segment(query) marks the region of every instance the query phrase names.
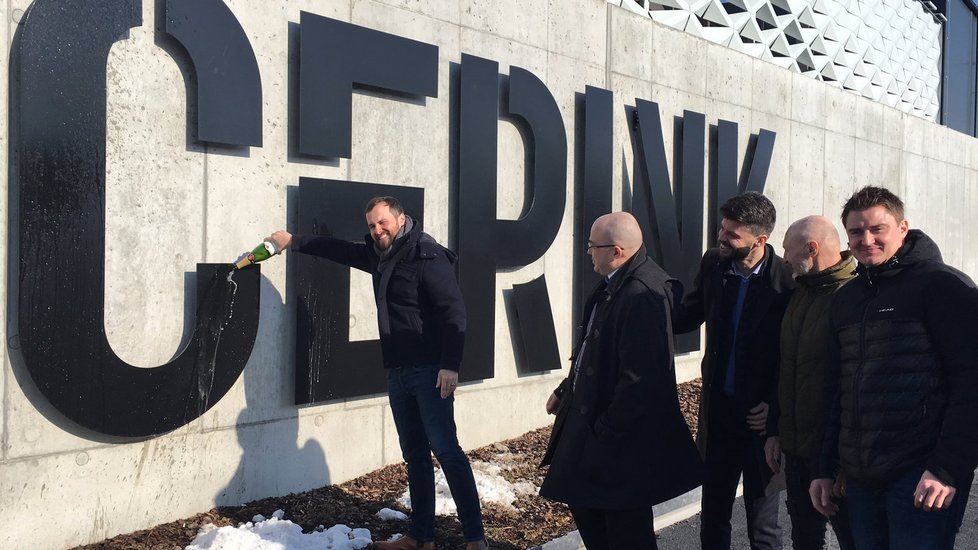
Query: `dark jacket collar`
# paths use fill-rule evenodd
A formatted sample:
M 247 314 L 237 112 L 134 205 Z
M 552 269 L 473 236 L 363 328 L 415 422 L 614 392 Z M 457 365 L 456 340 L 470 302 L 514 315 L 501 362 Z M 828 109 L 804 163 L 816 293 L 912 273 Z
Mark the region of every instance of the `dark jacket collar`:
M 648 256 L 647 249 L 644 244 L 636 252 L 614 275 L 609 282 L 606 291 L 613 296 L 628 280 L 633 279 L 640 281 L 648 288 L 655 292 L 678 293 L 677 304 L 682 299 L 682 285 L 678 280 L 673 278 Z
M 937 262 L 943 264 L 943 259 L 939 247 L 932 239 L 919 229 L 910 229 L 903 244 L 888 261 L 878 266 L 868 267 L 860 264 L 857 270 L 859 274 L 867 276 L 870 281 L 875 278 L 895 276 L 907 268 L 925 262 Z
M 617 290 L 621 288 L 626 280 L 633 277 L 637 269 L 648 261 L 647 250 L 644 243 L 614 274 L 608 282 L 607 292 L 613 295 Z

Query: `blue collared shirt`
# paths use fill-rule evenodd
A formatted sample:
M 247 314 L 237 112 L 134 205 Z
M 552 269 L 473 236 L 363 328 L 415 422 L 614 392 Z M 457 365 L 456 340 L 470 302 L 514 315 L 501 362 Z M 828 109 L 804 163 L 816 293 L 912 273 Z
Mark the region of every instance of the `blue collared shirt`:
M 736 347 L 739 324 L 749 286 L 750 279 L 760 274 L 760 273 L 767 258 L 763 258 L 755 267 L 749 275 L 745 276 L 742 274 L 731 264 L 730 272 L 737 276 L 739 281 L 739 285 L 737 297 L 733 313 L 733 326 L 731 346 L 724 380 L 723 391 L 726 396 L 734 396 L 734 384 L 736 368 L 735 360 L 736 356 Z

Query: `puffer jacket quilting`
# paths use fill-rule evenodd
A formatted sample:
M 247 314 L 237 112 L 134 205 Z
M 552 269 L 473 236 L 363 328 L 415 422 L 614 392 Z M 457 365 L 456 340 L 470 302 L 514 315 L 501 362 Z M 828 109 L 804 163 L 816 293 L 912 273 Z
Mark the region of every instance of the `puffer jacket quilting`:
M 978 348 L 978 292 L 968 276 L 944 264 L 936 244 L 919 230 L 911 230 L 899 252 L 886 264 L 869 269 L 859 266 L 860 276 L 839 290 L 833 303 L 832 320 L 839 370 L 826 442 L 820 468 L 820 476 L 832 476 L 829 465 L 837 463 L 848 476 L 867 481 L 886 482 L 915 467 L 924 466 L 946 482 L 969 478 L 978 463 L 978 438 L 973 427 L 978 420 L 978 408 L 972 396 L 978 385 L 978 365 L 974 362 Z

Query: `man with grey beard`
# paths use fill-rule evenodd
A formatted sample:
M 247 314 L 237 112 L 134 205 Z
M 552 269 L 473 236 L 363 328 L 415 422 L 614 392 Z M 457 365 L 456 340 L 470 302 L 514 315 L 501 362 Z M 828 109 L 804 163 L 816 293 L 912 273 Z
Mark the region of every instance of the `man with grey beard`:
M 826 217 L 814 215 L 795 221 L 788 229 L 783 241 L 784 261 L 791 269 L 798 285 L 789 302 L 781 325 L 779 388 L 779 416 L 777 433 L 769 433 L 765 446 L 766 461 L 773 471 L 779 472 L 783 450 L 788 512 L 792 525 L 792 542 L 795 550 L 812 550 L 824 548 L 827 519 L 813 508 L 808 491 L 825 430 L 827 377 L 832 376 L 834 359 L 829 311 L 835 292 L 854 277 L 857 263 L 848 251 L 842 252 L 837 230 Z M 846 512 L 832 516 L 831 523 L 842 550 L 854 549 Z M 845 499 L 839 496 L 836 504 L 845 509 Z

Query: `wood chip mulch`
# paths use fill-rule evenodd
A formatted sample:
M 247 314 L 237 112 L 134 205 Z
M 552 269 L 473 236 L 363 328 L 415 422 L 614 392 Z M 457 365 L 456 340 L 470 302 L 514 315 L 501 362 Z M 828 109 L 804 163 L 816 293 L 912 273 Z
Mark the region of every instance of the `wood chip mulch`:
M 191 543 L 202 526 L 210 523 L 218 526 L 237 525 L 250 521 L 257 513 L 269 518 L 275 510 L 284 510 L 286 519 L 301 526 L 308 532 L 320 526 L 329 527 L 338 523 L 369 529 L 374 540 L 387 540 L 392 534 L 407 532 L 408 521 L 381 521 L 375 514 L 382 508 L 400 509 L 395 503 L 407 486 L 406 468 L 402 463 L 385 467 L 339 485 L 332 485 L 301 493 L 265 498 L 234 507 L 218 507 L 204 513 L 144 530 L 122 535 L 94 544 L 78 547 L 83 550 L 180 550 Z M 576 528 L 565 505 L 549 501 L 534 494 L 518 496 L 513 509 L 483 502 L 483 518 L 489 544 L 495 550 L 525 550 L 562 536 Z M 502 467 L 500 475 L 512 483 L 529 482 L 539 487 L 546 472 L 538 467 L 546 448 L 550 433 L 550 426 L 529 432 L 519 437 L 493 444 L 468 452 L 469 460 L 494 463 Z M 437 517 L 436 538 L 439 548 L 459 548 L 465 546 L 460 527 L 455 517 Z M 680 404 L 685 418 L 695 436 L 700 380 L 678 385 Z

